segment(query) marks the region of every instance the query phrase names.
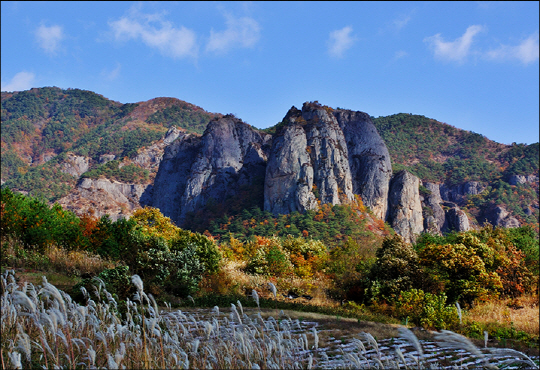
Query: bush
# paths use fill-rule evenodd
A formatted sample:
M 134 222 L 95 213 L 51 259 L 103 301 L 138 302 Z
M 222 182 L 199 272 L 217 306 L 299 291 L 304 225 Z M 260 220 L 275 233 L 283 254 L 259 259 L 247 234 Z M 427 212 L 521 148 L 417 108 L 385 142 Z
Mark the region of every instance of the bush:
M 442 285 L 451 302 L 459 301 L 463 304 L 472 305 L 476 299 L 486 299 L 497 296 L 502 286 L 501 278 L 493 270 L 495 259 L 495 251 L 476 237 L 470 234 L 460 234 L 457 244 L 429 245 L 420 251 L 419 255 L 421 264 L 429 269 L 432 276 L 436 277 Z
M 24 244 L 25 248 L 35 249 L 39 252 L 43 253 L 47 245 L 54 243 L 58 246 L 70 250 L 76 249 L 88 245 L 88 239 L 84 237 L 79 226 L 80 220 L 73 212 L 63 210 L 60 205 L 56 204 L 50 207 L 45 200 L 33 197 L 29 197 L 18 193 L 14 193 L 8 188 L 2 188 L 1 193 L 1 215 L 2 233 L 15 236 Z
M 128 266 L 118 266 L 113 269 L 106 269 L 96 276 L 105 283 L 105 288 L 113 297 L 117 302 L 124 301 L 134 292 L 133 285 L 131 284 L 129 268 Z M 79 302 L 83 302 L 84 297 L 80 288 L 84 287 L 89 294 L 96 293 L 94 287 L 98 288 L 97 292 L 101 293 L 101 289 L 99 289 L 99 281 L 94 278 L 87 278 L 75 285 L 72 289 L 71 294 L 74 299 Z M 107 299 L 104 295 L 100 294 L 98 299 Z
M 377 259 L 369 274 L 371 283 L 368 289 L 371 300 L 380 298 L 391 301 L 395 300 L 402 291 L 406 291 L 413 288 L 419 282 L 422 272 L 418 263 L 418 256 L 410 244 L 406 243 L 399 235 L 385 238 L 380 249 L 376 250 L 376 255 Z
M 194 246 L 196 255 L 203 265 L 206 272 L 211 273 L 216 273 L 219 269 L 221 258 L 221 253 L 216 244 L 213 240 L 199 233 L 195 233 L 187 230 L 179 229 L 174 238 L 171 239 L 170 244 L 171 251 L 181 251 L 190 246 Z
M 283 276 L 293 274 L 293 266 L 290 260 L 290 255 L 288 251 L 284 250 L 278 238 L 271 238 L 271 239 L 259 237 L 256 242 L 260 248 L 256 249 L 255 255 L 248 261 L 245 271 L 249 273 L 260 274 L 275 276 Z
M 184 297 L 193 294 L 198 290 L 199 284 L 203 277 L 205 271 L 205 267 L 202 261 L 198 258 L 197 251 L 197 246 L 193 245 L 189 245 L 180 252 L 177 251 L 171 252 L 170 263 L 171 261 L 170 275 L 167 281 L 163 284 L 167 291 L 179 296 Z
M 398 317 L 419 326 L 429 329 L 435 328 L 437 330 L 450 328 L 458 324 L 458 315 L 456 307 L 446 306 L 447 296 L 443 293 L 436 295 L 430 294 L 418 289 L 412 289 L 401 293 L 396 302 L 395 307 L 395 312 Z

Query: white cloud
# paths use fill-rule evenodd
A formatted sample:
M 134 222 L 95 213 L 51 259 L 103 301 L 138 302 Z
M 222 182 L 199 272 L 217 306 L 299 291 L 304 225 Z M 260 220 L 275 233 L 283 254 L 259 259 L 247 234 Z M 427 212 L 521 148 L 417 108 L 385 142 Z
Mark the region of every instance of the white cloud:
M 443 60 L 447 60 L 459 62 L 463 62 L 469 54 L 474 36 L 485 29 L 485 28 L 479 25 L 473 25 L 468 27 L 465 33 L 460 37 L 453 41 L 447 42 L 443 41 L 440 34 L 425 38 L 424 41 L 430 45 L 434 52 L 435 57 Z
M 411 15 L 402 15 L 401 17 L 396 19 L 393 21 L 393 25 L 398 29 L 396 30 L 400 30 L 407 25 L 407 24 L 411 19 L 412 18 Z
M 406 51 L 402 50 L 400 50 L 395 53 L 395 59 L 400 59 L 405 57 L 409 55 Z
M 198 53 L 198 49 L 195 32 L 182 26 L 179 28 L 174 27 L 170 22 L 162 20 L 161 15 L 153 14 L 148 15 L 140 14 L 134 9 L 129 16 L 124 16 L 118 20 L 109 22 L 109 26 L 112 28 L 116 40 L 135 40 L 139 39 L 148 46 L 159 50 L 163 55 L 175 58 L 196 57 Z M 157 27 L 152 24 L 156 23 Z
M 260 26 L 254 19 L 247 17 L 237 18 L 229 14 L 225 14 L 227 28 L 223 31 L 218 32 L 210 31 L 210 38 L 206 48 L 207 51 L 214 52 L 225 52 L 234 47 L 242 47 L 247 48 L 252 47 L 256 44 L 260 37 Z
M 33 73 L 23 71 L 16 74 L 8 84 L 4 84 L 2 80 L 1 85 L 1 91 L 19 91 L 28 90 L 33 87 L 35 76 Z
M 341 58 L 344 56 L 345 51 L 351 48 L 356 39 L 355 37 L 351 36 L 352 28 L 350 25 L 339 30 L 331 31 L 328 42 L 328 52 L 332 57 Z
M 114 80 L 119 76 L 121 68 L 121 64 L 119 63 L 118 62 L 116 68 L 111 71 L 106 70 L 106 69 L 102 71 L 101 75 L 106 79 L 110 81 Z
M 61 26 L 55 25 L 49 27 L 42 25 L 36 30 L 35 35 L 40 47 L 45 50 L 48 54 L 54 55 L 58 51 L 61 42 L 64 38 L 63 30 Z
M 528 64 L 539 60 L 540 51 L 539 46 L 539 33 L 537 31 L 524 40 L 518 45 L 515 46 L 503 45 L 496 49 L 488 51 L 486 54 L 489 59 L 498 60 L 507 60 L 516 59 L 524 64 Z

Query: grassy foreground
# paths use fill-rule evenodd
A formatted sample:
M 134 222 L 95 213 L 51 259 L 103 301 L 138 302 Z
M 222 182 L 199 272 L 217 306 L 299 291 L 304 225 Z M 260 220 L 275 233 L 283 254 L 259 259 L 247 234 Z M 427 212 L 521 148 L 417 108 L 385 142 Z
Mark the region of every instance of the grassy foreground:
M 320 346 L 325 344 L 319 337 L 317 328 L 306 329 L 298 319 L 294 320 L 281 311 L 276 319 L 273 315 L 263 318 L 261 311 L 250 317 L 244 311 L 241 303 L 232 304 L 228 316 L 217 306 L 205 316 L 196 311 L 191 313 L 178 310 L 161 310 L 152 296 L 145 293 L 142 281 L 137 275 L 132 276 L 132 282 L 138 291 L 133 301 L 128 300 L 125 316 L 118 313 L 118 304 L 100 281 L 96 280 L 95 302 L 86 291 L 86 303 L 82 305 L 73 301 L 69 295 L 58 289 L 44 278 L 40 286 L 29 283 L 17 284 L 14 271 L 10 270 L 1 275 L 1 356 L 2 368 L 101 368 L 241 368 L 259 369 L 264 368 L 396 368 L 414 366 L 440 367 L 438 363 L 430 362 L 417 338 L 408 328 L 398 328 L 400 338 L 416 350 L 416 355 L 402 353 L 399 346 L 393 353 L 383 355 L 375 338 L 370 333 L 362 332 L 352 342 L 355 348 L 340 356 L 329 354 Z M 538 368 L 537 364 L 523 353 L 509 349 L 485 348 L 481 350 L 466 338 L 449 330 L 434 335 L 438 345 L 447 350 L 463 350 L 468 353 L 467 364 L 480 365 L 489 368 L 497 364 L 522 364 L 530 368 Z M 254 302 L 259 303 L 258 293 L 253 293 Z

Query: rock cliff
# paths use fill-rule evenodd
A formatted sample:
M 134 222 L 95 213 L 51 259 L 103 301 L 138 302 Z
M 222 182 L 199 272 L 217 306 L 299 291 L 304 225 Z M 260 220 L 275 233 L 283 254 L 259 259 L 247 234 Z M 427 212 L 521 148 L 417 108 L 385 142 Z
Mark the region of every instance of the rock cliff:
M 389 183 L 392 173 L 390 157 L 387 147 L 377 131 L 369 115 L 365 113 L 340 109 L 336 109 L 334 114 L 344 134 L 347 143 L 348 157 L 352 178 L 353 192 L 360 195 L 365 205 L 369 206 L 376 216 L 383 219 L 386 217 Z
M 316 103 L 304 103 L 301 110 L 294 107 L 290 109 L 272 136 L 254 128 L 231 115 L 217 117 L 210 122 L 202 135 L 190 133 L 182 129 L 170 128 L 163 139 L 151 146 L 141 149 L 130 162 L 150 171 L 150 178 L 147 184 L 125 184 L 105 179 L 81 179 L 75 191 L 59 202 L 80 214 L 91 208 L 97 209 L 98 215 L 109 213 L 113 218 L 127 217 L 136 209 L 147 205 L 158 208 L 181 227 L 189 214 L 204 212 L 211 206 L 241 202 L 247 188 L 260 195 L 260 204 L 264 209 L 276 215 L 317 209 L 322 204 L 341 204 L 354 202 L 357 194 L 376 216 L 386 221 L 408 242 L 414 242 L 419 233 L 426 231 L 439 234 L 451 231 L 466 231 L 474 226 L 461 208 L 469 196 L 480 194 L 485 188 L 484 184 L 472 181 L 453 186 L 424 182 L 420 188 L 420 180 L 409 172 L 401 171 L 393 176 L 389 152 L 368 114 L 361 112 L 326 107 Z M 519 222 L 502 207 L 495 207 L 481 215 L 494 226 L 509 227 L 519 226 Z M 89 158 L 70 155 L 62 165 L 62 171 L 78 177 L 90 167 Z M 538 181 L 538 176 L 513 176 L 509 182 L 516 184 Z M 115 159 L 113 155 L 101 155 L 99 164 Z
M 283 120 L 284 125 L 276 134 L 273 140 L 266 172 L 264 195 L 264 209 L 276 215 L 291 213 L 297 211 L 301 212 L 318 207 L 318 202 L 323 203 L 338 204 L 352 202 L 354 198 L 347 148 L 345 137 L 335 117 L 324 108 L 316 104 L 305 103 L 301 111 L 293 107 Z
M 440 185 L 438 184 L 428 182 L 424 182 L 423 185 L 427 191 L 426 193 L 422 194 L 421 199 L 423 205 L 424 231 L 428 231 L 437 234 L 441 234 L 446 218 L 445 212 L 441 205 L 443 201 L 440 194 Z
M 57 202 L 66 209 L 70 210 L 80 215 L 90 212 L 96 217 L 100 217 L 106 214 L 110 215 L 113 220 L 124 217 L 129 217 L 134 210 L 141 207 L 140 202 L 145 192 L 150 185 L 145 185 L 127 184 L 107 179 L 95 179 L 83 178 L 78 184 L 75 190 L 71 192 L 68 196 L 62 198 Z
M 387 220 L 397 233 L 403 237 L 408 242 L 415 242 L 417 235 L 421 233 L 424 228 L 423 224 L 422 207 L 419 192 L 419 179 L 415 176 L 406 171 L 400 171 L 391 180 L 388 197 L 388 213 Z
M 152 192 L 152 206 L 159 208 L 163 214 L 180 224 L 184 221 L 186 214 L 197 210 L 206 205 L 209 201 L 220 203 L 235 196 L 240 186 L 253 183 L 259 178 L 264 178 L 266 168 L 268 145 L 272 135 L 262 133 L 232 116 L 225 116 L 209 123 L 202 137 L 196 135 L 183 133 L 179 135 L 175 141 L 170 144 L 166 151 L 155 180 Z
M 78 156 L 72 153 L 68 153 L 65 160 L 62 164 L 61 171 L 65 173 L 69 174 L 77 178 L 79 178 L 84 172 L 88 171 L 90 163 L 90 159 L 88 157 Z

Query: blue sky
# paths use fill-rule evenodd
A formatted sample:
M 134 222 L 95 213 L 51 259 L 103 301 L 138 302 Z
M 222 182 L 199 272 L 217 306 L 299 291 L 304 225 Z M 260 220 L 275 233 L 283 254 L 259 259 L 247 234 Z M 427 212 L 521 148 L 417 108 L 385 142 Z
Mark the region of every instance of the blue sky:
M 181 99 L 200 106 L 210 112 L 231 113 L 257 128 L 269 127 L 280 121 L 291 106 L 301 107 L 303 102 L 316 100 L 325 105 L 363 111 L 375 117 L 404 112 L 423 115 L 485 136 L 500 143 L 531 143 L 539 141 L 539 2 L 172 2 L 21 2 L 1 1 L 1 91 L 25 90 L 33 87 L 52 86 L 90 90 L 122 103 L 133 103 L 163 96 Z

